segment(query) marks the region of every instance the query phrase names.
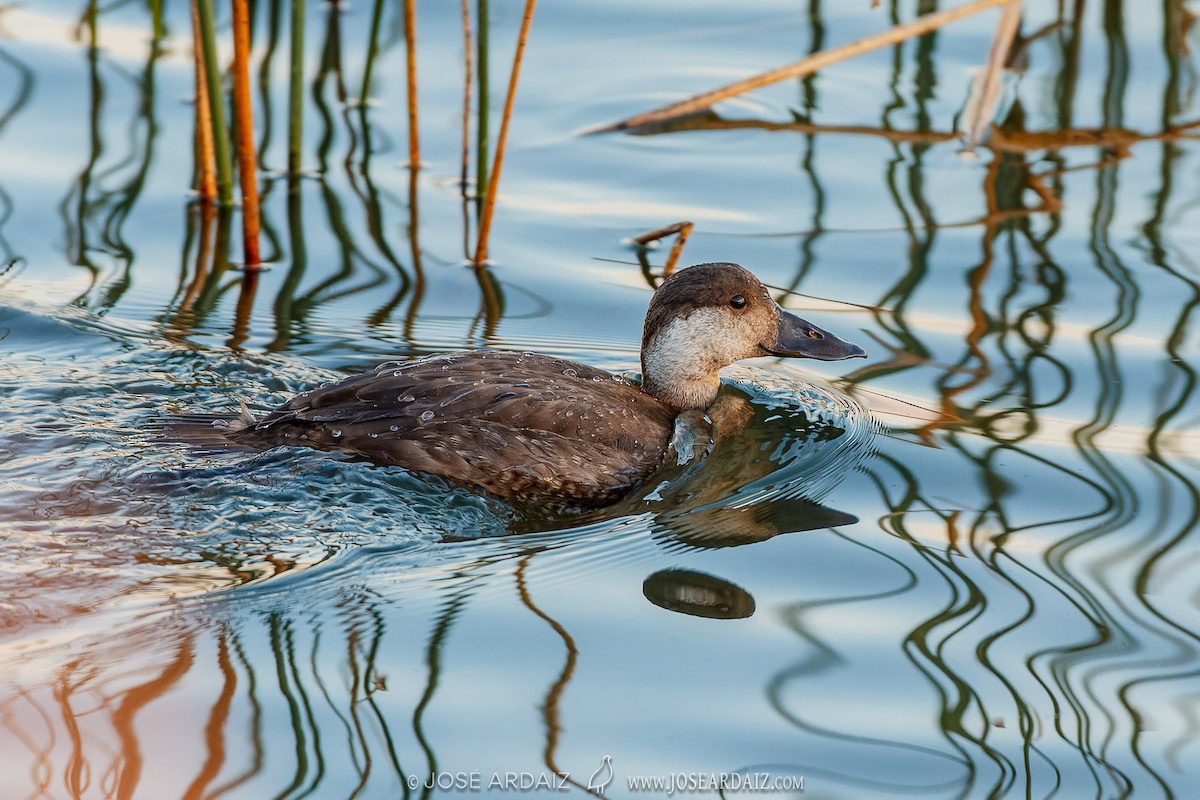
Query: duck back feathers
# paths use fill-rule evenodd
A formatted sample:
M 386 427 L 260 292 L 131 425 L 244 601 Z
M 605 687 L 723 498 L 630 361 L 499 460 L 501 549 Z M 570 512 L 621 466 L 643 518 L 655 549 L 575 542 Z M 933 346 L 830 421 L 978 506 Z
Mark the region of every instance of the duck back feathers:
M 260 419 L 227 419 L 222 435 L 232 449 L 295 445 L 346 452 L 372 461 L 436 475 L 456 484 L 481 487 L 502 499 L 591 506 L 613 502 L 635 487 L 658 468 L 672 433 L 674 411 L 640 391 L 633 383 L 599 369 L 550 356 L 493 351 L 471 351 L 434 356 L 410 362 L 387 362 L 368 372 L 300 394 Z M 211 446 L 214 429 L 212 424 L 199 427 Z M 189 429 L 196 431 L 197 414 L 188 417 Z

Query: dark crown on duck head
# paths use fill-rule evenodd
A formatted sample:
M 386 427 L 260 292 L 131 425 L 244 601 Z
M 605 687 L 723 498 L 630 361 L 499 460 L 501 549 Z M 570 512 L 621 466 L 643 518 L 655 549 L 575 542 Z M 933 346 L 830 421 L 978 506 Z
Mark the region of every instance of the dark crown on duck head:
M 641 354 L 644 392 L 677 409 L 707 408 L 719 389 L 719 369 L 738 360 L 758 356 L 774 356 L 838 360 L 866 356 L 864 350 L 780 308 L 756 276 L 734 263 L 705 263 L 681 270 L 664 281 L 651 299 L 643 334 Z

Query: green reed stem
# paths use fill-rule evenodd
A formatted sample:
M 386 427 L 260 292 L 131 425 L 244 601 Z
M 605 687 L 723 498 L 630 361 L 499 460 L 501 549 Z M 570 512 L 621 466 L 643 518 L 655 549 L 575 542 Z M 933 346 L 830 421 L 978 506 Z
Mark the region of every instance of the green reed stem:
M 89 0 L 85 15 L 86 23 L 89 29 L 89 46 L 94 49 L 98 44 L 98 0 Z
M 288 171 L 296 175 L 301 170 L 301 161 L 303 130 L 303 88 L 304 72 L 305 0 L 292 0 L 290 51 L 288 151 Z
M 212 127 L 216 169 L 218 202 L 222 205 L 233 206 L 233 167 L 224 107 L 224 97 L 222 81 L 222 72 L 219 65 L 212 0 L 196 0 L 200 18 L 200 29 Z
M 153 38 L 157 40 L 166 36 L 166 30 L 163 18 L 162 0 L 149 0 L 149 6 L 152 22 Z
M 383 0 L 375 0 L 369 36 L 368 51 L 365 64 L 362 85 L 359 99 L 360 105 L 365 106 L 368 101 L 376 57 L 378 53 L 378 42 L 383 12 Z

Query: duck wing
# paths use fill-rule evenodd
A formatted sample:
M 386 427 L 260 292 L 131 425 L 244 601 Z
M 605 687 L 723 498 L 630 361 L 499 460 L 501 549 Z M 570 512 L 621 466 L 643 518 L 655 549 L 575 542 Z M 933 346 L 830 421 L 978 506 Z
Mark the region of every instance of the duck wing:
M 620 377 L 592 367 L 548 356 L 490 351 L 473 351 L 436 356 L 409 362 L 389 362 L 339 382 L 302 393 L 259 420 L 229 435 L 239 443 L 260 447 L 290 444 L 347 452 L 381 464 L 397 465 L 445 478 L 454 483 L 479 486 L 504 499 L 594 505 L 612 502 L 638 485 L 660 465 L 671 435 L 674 412 Z

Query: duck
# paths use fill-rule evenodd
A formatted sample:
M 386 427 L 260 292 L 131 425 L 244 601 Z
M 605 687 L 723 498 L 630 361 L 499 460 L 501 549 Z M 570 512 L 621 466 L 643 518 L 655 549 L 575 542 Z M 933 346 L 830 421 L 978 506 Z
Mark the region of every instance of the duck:
M 780 307 L 757 276 L 738 264 L 715 261 L 678 270 L 665 279 L 650 298 L 642 335 L 640 384 L 621 375 L 551 355 L 488 349 L 445 353 L 404 361 L 386 361 L 371 370 L 302 392 L 263 416 L 253 415 L 244 404 L 238 413 L 176 415 L 161 426 L 170 438 L 206 452 L 260 451 L 282 446 L 304 446 L 438 477 L 451 484 L 482 491 L 508 503 L 586 509 L 613 504 L 641 486 L 666 462 L 678 417 L 706 410 L 718 396 L 721 369 L 743 359 L 759 357 L 807 358 L 828 361 L 865 357 L 865 350 Z

